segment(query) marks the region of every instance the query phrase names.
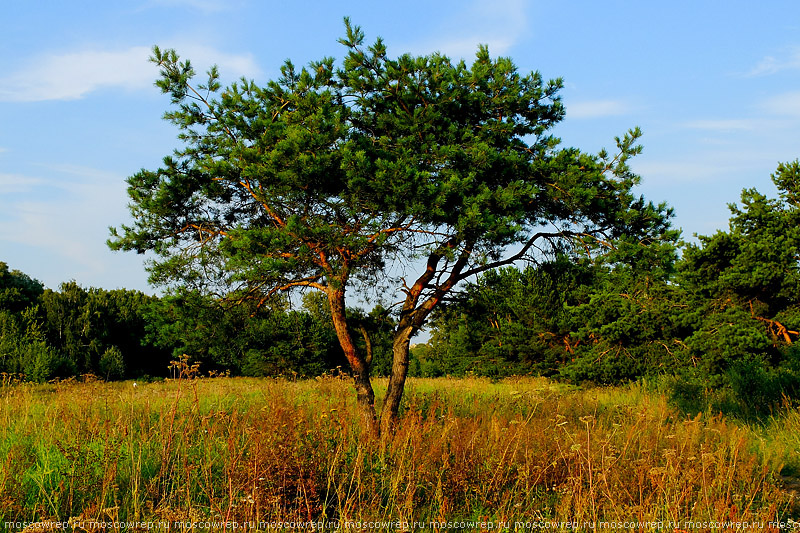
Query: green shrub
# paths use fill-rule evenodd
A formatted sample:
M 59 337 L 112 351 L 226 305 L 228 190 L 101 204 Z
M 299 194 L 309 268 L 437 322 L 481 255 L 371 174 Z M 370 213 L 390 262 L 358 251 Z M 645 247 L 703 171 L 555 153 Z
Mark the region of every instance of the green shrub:
M 99 362 L 99 367 L 102 374 L 106 380 L 112 380 L 123 379 L 125 375 L 125 364 L 122 352 L 115 346 L 107 348 L 101 356 Z

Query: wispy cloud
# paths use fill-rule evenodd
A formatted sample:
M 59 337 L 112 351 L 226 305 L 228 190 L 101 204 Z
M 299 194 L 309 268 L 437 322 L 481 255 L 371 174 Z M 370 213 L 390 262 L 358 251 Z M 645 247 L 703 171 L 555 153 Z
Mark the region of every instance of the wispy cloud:
M 684 123 L 684 126 L 691 129 L 718 131 L 749 130 L 754 129 L 755 125 L 752 120 L 742 119 L 706 119 L 704 120 L 695 120 Z
M 150 51 L 148 47 L 135 47 L 114 52 L 92 50 L 59 54 L 52 54 L 33 60 L 30 66 L 7 77 L 0 80 L 0 101 L 18 101 L 71 100 L 78 99 L 97 89 L 114 86 L 135 89 L 147 87 L 152 80 L 156 71 L 147 61 Z
M 57 165 L 47 165 L 46 168 L 50 171 L 54 171 L 61 174 L 66 174 L 74 177 L 67 183 L 75 184 L 81 184 L 110 183 L 115 184 L 120 183 L 120 176 L 116 173 L 94 168 L 81 165 L 69 164 L 59 164 Z
M 660 161 L 636 162 L 632 165 L 636 172 L 644 176 L 652 182 L 675 183 L 682 183 L 714 180 L 725 175 L 736 169 L 734 165 L 722 165 L 715 161 L 699 159 L 695 160 L 678 162 Z
M 0 173 L 0 191 L 7 192 L 29 192 L 39 188 L 45 187 L 49 190 L 57 190 L 71 194 L 83 188 L 95 189 L 99 186 L 117 188 L 122 181 L 118 174 L 89 167 L 70 164 L 62 164 L 60 165 L 42 165 L 44 177 L 13 173 Z M 70 176 L 66 179 L 62 178 L 64 175 Z
M 40 176 L 26 176 L 14 174 L 0 174 L 0 190 L 23 193 L 41 189 L 49 194 L 26 194 L 27 200 L 21 201 L 0 195 L 0 242 L 23 244 L 31 248 L 45 250 L 50 257 L 77 265 L 85 271 L 96 273 L 104 271 L 108 251 L 105 247 L 108 222 L 119 219 L 119 206 L 124 205 L 125 193 L 122 177 L 110 172 L 85 167 L 66 166 L 45 169 Z
M 111 51 L 88 50 L 46 55 L 31 60 L 30 66 L 0 79 L 0 101 L 13 102 L 29 102 L 51 100 L 73 100 L 82 98 L 94 91 L 114 87 L 129 90 L 150 89 L 157 73 L 156 67 L 148 61 L 151 51 L 149 47 L 135 46 L 123 50 Z M 260 71 L 250 55 L 227 54 L 206 46 L 190 44 L 179 48 L 181 55 L 191 59 L 198 65 L 206 67 L 211 64 L 218 64 L 227 76 L 253 76 Z
M 768 179 L 769 171 L 765 173 L 760 169 L 773 169 L 775 164 L 780 158 L 776 153 L 739 146 L 727 146 L 721 149 L 711 150 L 705 149 L 685 154 L 679 159 L 634 159 L 631 165 L 635 171 L 651 182 L 667 184 L 676 183 L 723 183 L 731 190 L 736 191 L 740 188 L 737 183 L 731 187 L 732 176 L 738 176 L 741 180 L 743 174 L 747 180 Z
M 67 213 L 46 202 L 36 202 L 31 201 L 15 203 L 10 221 L 0 221 L 0 241 L 15 242 L 38 248 L 47 248 L 54 258 L 65 258 L 96 271 L 102 263 L 93 257 L 85 240 L 86 235 L 91 235 L 92 227 L 86 217 L 74 212 Z M 70 220 L 70 225 L 63 224 L 63 220 Z M 70 218 L 59 218 L 66 215 Z M 65 226 L 71 226 L 68 231 Z
M 592 101 L 566 102 L 567 117 L 570 119 L 589 119 L 600 118 L 623 115 L 630 113 L 631 109 L 629 105 L 624 102 L 617 100 L 590 100 Z
M 149 4 L 145 7 L 159 6 L 174 7 L 185 7 L 207 13 L 218 13 L 233 8 L 231 0 L 150 0 Z
M 751 77 L 772 75 L 786 70 L 800 69 L 800 47 L 794 47 L 789 50 L 787 54 L 783 57 L 766 56 L 752 69 L 746 75 Z
M 44 185 L 47 181 L 41 178 L 18 174 L 0 173 L 0 191 L 7 194 L 25 192 L 29 191 L 38 186 Z
M 449 24 L 436 38 L 414 43 L 407 44 L 401 47 L 414 54 L 428 54 L 436 50 L 455 59 L 462 58 L 473 58 L 480 44 L 486 44 L 493 55 L 505 55 L 529 29 L 528 18 L 526 12 L 526 2 L 522 0 L 498 0 L 494 2 L 486 2 L 477 0 L 466 4 L 449 18 Z
M 766 112 L 783 117 L 800 117 L 800 91 L 794 91 L 777 95 L 766 100 L 761 104 L 761 108 Z
M 500 37 L 476 36 L 475 37 L 457 38 L 449 39 L 445 41 L 432 42 L 411 48 L 411 53 L 421 55 L 425 55 L 435 51 L 439 52 L 453 59 L 464 59 L 469 60 L 474 58 L 480 44 L 488 45 L 490 52 L 493 56 L 502 55 L 508 51 L 514 43 L 512 39 Z

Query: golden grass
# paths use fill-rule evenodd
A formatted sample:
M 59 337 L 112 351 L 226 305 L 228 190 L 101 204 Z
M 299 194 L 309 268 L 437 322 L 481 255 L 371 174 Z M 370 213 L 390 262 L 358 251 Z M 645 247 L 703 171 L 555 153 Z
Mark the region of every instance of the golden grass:
M 48 520 L 218 521 L 329 520 L 425 522 L 470 519 L 510 523 L 537 520 L 595 523 L 602 521 L 713 521 L 770 522 L 797 516 L 791 484 L 779 474 L 788 465 L 800 465 L 800 413 L 794 410 L 762 427 L 749 427 L 718 416 L 684 417 L 668 405 L 664 397 L 639 386 L 580 390 L 541 379 L 516 379 L 495 383 L 480 379 L 409 379 L 402 419 L 394 435 L 381 441 L 367 439 L 359 430 L 350 381 L 334 378 L 295 382 L 275 379 L 216 378 L 139 384 L 90 382 L 41 385 L 20 384 L 0 387 L 0 522 Z

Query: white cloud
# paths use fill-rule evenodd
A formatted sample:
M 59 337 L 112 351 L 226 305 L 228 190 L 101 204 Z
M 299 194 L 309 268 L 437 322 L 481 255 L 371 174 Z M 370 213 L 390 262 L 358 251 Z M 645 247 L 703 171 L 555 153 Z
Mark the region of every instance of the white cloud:
M 736 168 L 730 165 L 726 166 L 710 161 L 694 160 L 695 161 L 671 162 L 662 161 L 642 162 L 636 162 L 631 165 L 639 175 L 645 176 L 647 180 L 655 182 L 672 183 L 681 183 L 712 180 L 725 175 Z
M 774 74 L 786 70 L 800 69 L 800 48 L 795 47 L 789 51 L 786 57 L 782 58 L 777 58 L 773 56 L 766 56 L 753 68 L 746 75 L 750 77 L 765 76 Z
M 84 239 L 89 228 L 85 221 L 86 217 L 75 216 L 80 214 L 72 210 L 68 213 L 63 209 L 59 209 L 47 202 L 19 202 L 13 206 L 13 219 L 9 222 L 0 222 L 0 240 L 18 243 L 40 248 L 46 248 L 56 257 L 61 256 L 95 270 L 100 266 L 100 262 L 92 258 Z M 63 220 L 70 220 L 70 224 L 64 224 Z M 62 215 L 70 218 L 61 219 Z
M 146 47 L 134 47 L 126 50 L 113 52 L 93 50 L 60 54 L 54 54 L 39 58 L 26 68 L 0 80 L 0 100 L 7 101 L 71 100 L 81 98 L 88 93 L 101 88 L 114 86 L 135 89 L 147 87 L 152 81 L 155 71 L 153 66 L 146 61 L 151 51 Z
M 232 8 L 231 0 L 151 0 L 149 6 L 183 7 L 194 9 L 206 13 L 216 13 L 230 9 Z
M 738 191 L 740 187 L 732 181 L 736 179 L 755 180 L 767 178 L 780 157 L 777 153 L 760 150 L 744 148 L 740 146 L 727 146 L 723 149 L 711 150 L 689 151 L 680 157 L 654 159 L 636 158 L 631 163 L 632 169 L 650 182 L 666 184 L 679 183 L 719 183 L 728 190 Z M 764 172 L 765 167 L 768 171 Z
M 745 130 L 752 130 L 755 126 L 753 122 L 754 121 L 742 119 L 707 119 L 703 120 L 696 120 L 685 123 L 685 127 L 692 129 L 720 131 Z
M 594 100 L 580 102 L 566 103 L 566 110 L 568 119 L 590 119 L 607 117 L 612 116 L 624 115 L 630 113 L 630 106 L 623 102 L 618 100 Z
M 455 59 L 463 58 L 468 60 L 475 57 L 479 44 L 486 44 L 493 56 L 507 54 L 517 41 L 529 30 L 526 12 L 526 2 L 522 0 L 498 0 L 494 2 L 485 2 L 476 0 L 464 6 L 448 19 L 449 25 L 442 29 L 438 37 L 420 42 L 407 44 L 400 47 L 414 54 L 429 54 L 435 50 Z
M 79 99 L 96 90 L 113 87 L 134 90 L 150 88 L 157 75 L 157 68 L 147 60 L 151 54 L 151 48 L 143 46 L 135 46 L 124 50 L 112 51 L 88 50 L 42 56 L 33 60 L 31 65 L 0 80 L 0 101 L 25 102 L 52 100 L 70 100 Z M 183 57 L 190 58 L 195 65 L 203 67 L 195 69 L 201 72 L 211 64 L 218 64 L 226 77 L 254 76 L 260 71 L 250 55 L 227 54 L 206 46 L 190 44 L 180 47 L 174 46 Z
M 58 174 L 67 174 L 74 177 L 67 179 L 62 179 L 54 177 L 44 177 L 10 173 L 0 173 L 0 191 L 7 192 L 29 192 L 41 187 L 46 187 L 51 190 L 56 189 L 66 192 L 71 193 L 86 187 L 94 191 L 99 186 L 108 188 L 109 184 L 115 187 L 123 181 L 118 174 L 78 165 L 65 164 L 61 165 L 44 166 L 46 174 L 50 175 L 54 172 Z
M 53 171 L 78 177 L 79 181 L 73 180 L 68 184 L 73 184 L 78 183 L 82 185 L 88 183 L 122 183 L 119 175 L 115 173 L 93 168 L 80 165 L 68 164 L 61 164 L 59 165 L 48 165 L 46 168 Z M 61 184 L 61 186 L 70 186 Z
M 113 253 L 105 244 L 109 236 L 108 226 L 125 223 L 128 216 L 124 207 L 127 201 L 123 176 L 109 171 L 77 165 L 42 166 L 41 172 L 36 175 L 0 174 L 0 248 L 11 265 L 39 279 L 53 289 L 66 280 L 74 279 L 85 286 L 137 289 L 151 293 L 153 289 L 148 287 L 141 257 L 134 254 Z M 3 194 L 10 188 L 20 194 Z
M 183 59 L 190 59 L 197 72 L 202 73 L 215 63 L 220 68 L 220 72 L 226 79 L 243 77 L 252 78 L 261 75 L 261 70 L 252 54 L 233 54 L 222 52 L 209 46 L 192 43 L 177 42 L 173 43 L 167 42 L 166 47 L 175 49 Z
M 6 242 L 6 246 L 19 245 L 41 250 L 54 261 L 74 265 L 82 271 L 96 274 L 106 271 L 108 250 L 105 245 L 108 224 L 120 219 L 121 207 L 125 205 L 125 187 L 122 177 L 116 174 L 96 169 L 72 166 L 50 168 L 39 177 L 10 174 L 0 174 L 0 190 L 6 190 L 6 185 L 14 192 L 26 193 L 26 200 L 18 201 L 0 195 L 0 242 Z
M 793 117 L 800 117 L 800 91 L 782 93 L 763 102 L 761 106 L 764 111 L 784 117 L 790 116 Z
M 46 183 L 45 179 L 16 174 L 0 173 L 0 191 L 8 194 L 13 193 L 26 192 L 38 186 Z
M 487 45 L 492 56 L 504 55 L 513 45 L 513 40 L 497 36 L 489 38 L 477 36 L 465 38 L 456 38 L 444 41 L 433 42 L 412 48 L 411 54 L 426 55 L 434 51 L 439 52 L 453 59 L 457 60 L 462 58 L 468 60 L 474 59 L 480 44 Z

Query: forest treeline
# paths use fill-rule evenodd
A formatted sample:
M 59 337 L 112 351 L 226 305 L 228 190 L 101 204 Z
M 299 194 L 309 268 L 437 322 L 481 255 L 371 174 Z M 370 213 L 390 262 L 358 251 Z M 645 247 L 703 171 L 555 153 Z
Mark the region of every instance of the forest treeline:
M 639 253 L 609 254 L 602 263 L 566 256 L 522 269 L 511 268 L 487 273 L 437 316 L 429 346 L 417 358 L 422 375 L 458 374 L 470 371 L 497 376 L 528 373 L 558 376 L 571 381 L 609 384 L 649 377 L 665 378 L 674 399 L 688 409 L 727 408 L 754 414 L 768 412 L 800 394 L 800 352 L 796 343 L 800 332 L 800 163 L 781 164 L 772 178 L 779 192 L 777 198 L 769 198 L 754 189 L 743 190 L 740 205 L 730 205 L 729 230 L 698 238 L 699 243 L 676 246 L 642 247 Z
M 729 228 L 689 244 L 629 245 L 597 258 L 570 249 L 523 267 L 510 267 L 483 274 L 438 311 L 430 322 L 430 341 L 412 348 L 410 376 L 472 375 L 498 377 L 535 374 L 557 377 L 574 382 L 617 383 L 648 377 L 667 376 L 675 399 L 695 408 L 733 401 L 745 410 L 764 411 L 800 394 L 800 353 L 796 344 L 800 332 L 800 217 L 800 163 L 781 164 L 772 178 L 780 194 L 772 199 L 754 190 L 744 190 L 739 205 L 732 205 Z M 36 381 L 86 374 L 115 379 L 167 376 L 168 362 L 185 353 L 205 370 L 252 376 L 313 376 L 347 367 L 323 294 L 306 294 L 300 307 L 281 300 L 259 306 L 251 303 L 225 304 L 195 292 L 177 291 L 157 298 L 137 291 L 85 288 L 68 281 L 55 291 L 0 261 L 0 371 Z M 371 353 L 373 375 L 387 375 L 391 359 L 391 332 L 395 323 L 390 311 L 378 306 L 369 313 L 349 309 L 360 349 Z
M 201 363 L 203 370 L 251 376 L 280 375 L 315 376 L 345 364 L 336 337 L 325 315 L 325 306 L 311 295 L 305 298 L 302 310 L 290 310 L 285 306 L 255 308 L 247 305 L 224 306 L 210 298 L 187 291 L 160 297 L 147 295 L 139 291 L 84 288 L 73 282 L 62 283 L 58 290 L 45 289 L 38 281 L 0 262 L 0 371 L 38 382 L 90 373 L 107 380 L 168 376 L 169 363 L 186 353 L 193 362 Z

